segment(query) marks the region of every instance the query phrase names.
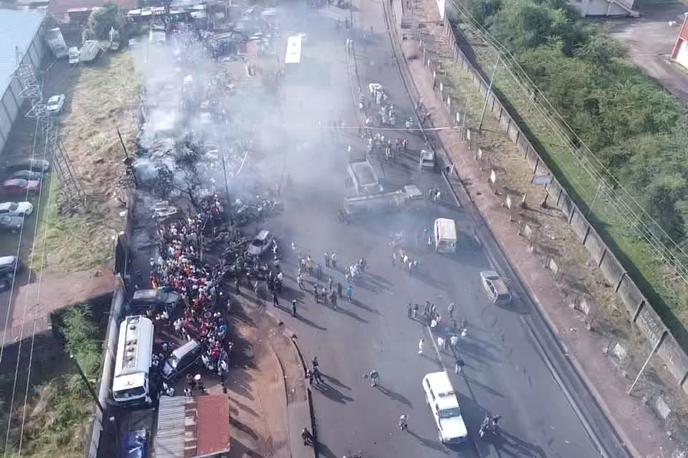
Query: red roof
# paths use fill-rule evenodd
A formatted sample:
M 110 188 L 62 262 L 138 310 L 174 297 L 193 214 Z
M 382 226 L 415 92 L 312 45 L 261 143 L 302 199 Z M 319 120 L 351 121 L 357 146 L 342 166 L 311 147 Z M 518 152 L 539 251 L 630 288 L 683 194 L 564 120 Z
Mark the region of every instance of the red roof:
M 126 11 L 138 8 L 137 0 L 50 0 L 48 11 L 59 18 L 65 15 L 68 10 L 84 8 L 90 9 L 103 6 L 107 3 L 113 3 L 123 10 Z
M 675 59 L 678 53 L 680 46 L 683 41 L 688 41 L 688 15 L 685 15 L 683 23 L 680 29 L 673 49 L 671 55 L 671 59 Z
M 229 414 L 229 401 L 227 395 L 205 395 L 195 397 L 197 413 L 197 424 L 196 429 L 197 435 L 196 456 L 202 457 L 222 453 L 229 451 L 230 447 Z

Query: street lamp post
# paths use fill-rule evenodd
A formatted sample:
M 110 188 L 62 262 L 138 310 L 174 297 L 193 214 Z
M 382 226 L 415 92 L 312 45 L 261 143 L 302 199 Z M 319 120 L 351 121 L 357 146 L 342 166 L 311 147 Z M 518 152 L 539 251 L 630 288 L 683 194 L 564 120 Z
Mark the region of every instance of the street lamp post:
M 69 356 L 74 363 L 82 380 L 95 402 L 104 419 L 105 413 L 103 407 L 98 398 L 96 393 L 83 371 L 73 354 L 70 353 Z

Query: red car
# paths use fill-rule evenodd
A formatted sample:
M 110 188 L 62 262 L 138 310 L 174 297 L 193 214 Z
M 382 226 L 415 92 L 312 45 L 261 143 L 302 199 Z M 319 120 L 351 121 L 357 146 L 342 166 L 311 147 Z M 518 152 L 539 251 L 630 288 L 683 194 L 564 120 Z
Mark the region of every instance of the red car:
M 25 195 L 27 191 L 30 193 L 35 193 L 39 192 L 40 188 L 40 181 L 35 180 L 17 179 L 10 179 L 3 182 L 2 186 L 2 190 L 4 194 L 11 195 Z

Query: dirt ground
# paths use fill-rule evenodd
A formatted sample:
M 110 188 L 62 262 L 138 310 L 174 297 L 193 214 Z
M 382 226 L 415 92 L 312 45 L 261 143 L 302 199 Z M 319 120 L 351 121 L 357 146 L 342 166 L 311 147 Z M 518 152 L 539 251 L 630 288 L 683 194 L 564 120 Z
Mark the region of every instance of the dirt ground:
M 134 154 L 136 146 L 138 86 L 131 54 L 126 50 L 117 53 L 101 55 L 94 64 L 71 67 L 65 62 L 58 62 L 49 70 L 45 92 L 66 94 L 66 105 L 59 124 L 59 134 L 85 197 L 85 207 L 76 213 L 61 212 L 60 180 L 52 180 L 50 196 L 37 234 L 38 238 L 32 257 L 34 268 L 49 271 L 67 272 L 88 270 L 108 262 L 112 258 L 115 234 L 123 229 L 124 194 L 119 184 L 124 168 L 123 161 L 125 157 L 117 132 L 119 128 L 129 154 Z M 40 260 L 45 252 L 45 261 Z
M 262 308 L 248 305 L 233 308 L 230 326 L 233 330 L 235 346 L 232 353 L 229 375 L 227 381 L 227 388 L 230 404 L 230 419 L 231 449 L 228 457 L 235 458 L 251 457 L 256 458 L 287 458 L 291 456 L 288 440 L 287 385 L 303 379 L 302 370 L 289 341 L 283 334 L 281 327 L 265 315 Z M 217 384 L 209 388 L 210 393 L 222 393 L 222 387 Z

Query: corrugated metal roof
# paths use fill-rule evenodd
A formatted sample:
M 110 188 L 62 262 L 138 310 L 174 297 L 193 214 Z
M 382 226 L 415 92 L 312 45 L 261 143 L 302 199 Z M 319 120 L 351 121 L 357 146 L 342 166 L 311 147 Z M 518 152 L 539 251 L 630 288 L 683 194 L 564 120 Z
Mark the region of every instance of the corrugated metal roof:
M 17 46 L 21 52 L 25 53 L 30 45 L 44 18 L 44 13 L 37 11 L 25 11 L 0 9 L 0 97 L 3 95 L 11 80 L 12 75 L 17 66 L 16 50 Z
M 211 456 L 229 451 L 230 438 L 229 429 L 229 405 L 228 398 L 224 395 L 202 395 L 190 399 L 182 396 L 174 397 L 161 397 L 158 412 L 158 419 L 154 443 L 154 458 L 185 458 Z

